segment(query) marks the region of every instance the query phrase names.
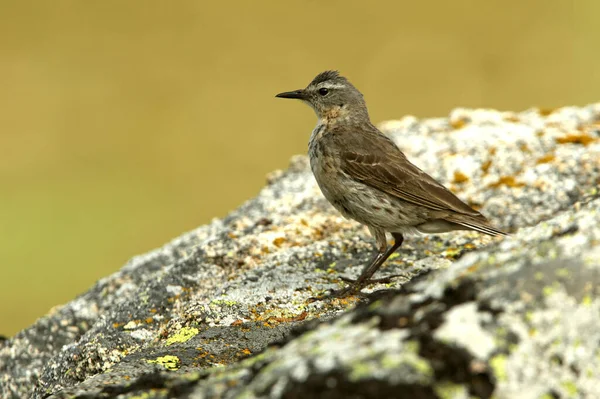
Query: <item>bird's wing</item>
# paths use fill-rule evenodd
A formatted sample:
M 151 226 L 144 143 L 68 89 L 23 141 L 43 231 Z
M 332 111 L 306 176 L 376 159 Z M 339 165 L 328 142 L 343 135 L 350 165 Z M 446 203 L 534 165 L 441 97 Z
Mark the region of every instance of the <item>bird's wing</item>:
M 357 135 L 352 135 L 355 139 L 347 140 L 342 134 L 338 136 L 342 170 L 353 179 L 414 204 L 438 211 L 462 214 L 466 216 L 485 219 L 482 215 L 463 202 L 450 191 L 427 174 L 411 163 L 389 138 L 378 131 Z

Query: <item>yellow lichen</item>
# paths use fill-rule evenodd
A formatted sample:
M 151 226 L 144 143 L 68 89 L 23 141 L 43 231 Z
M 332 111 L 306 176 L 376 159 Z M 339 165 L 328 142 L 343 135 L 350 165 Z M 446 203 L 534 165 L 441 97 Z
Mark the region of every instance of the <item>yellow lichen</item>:
M 487 173 L 492 163 L 492 161 L 488 159 L 481 165 L 481 170 L 485 173 Z
M 568 269 L 566 268 L 561 268 L 557 270 L 556 271 L 555 273 L 557 277 L 566 278 L 570 276 L 570 273 Z
M 565 381 L 561 383 L 561 385 L 566 392 L 568 393 L 569 397 L 576 397 L 578 393 L 578 389 L 576 384 L 574 382 L 570 381 Z
M 166 356 L 158 357 L 154 360 L 146 360 L 147 363 L 156 364 L 162 365 L 165 369 L 170 370 L 175 370 L 179 369 L 180 365 L 180 360 L 177 356 L 167 355 Z
M 462 252 L 459 248 L 448 248 L 444 253 L 445 257 L 449 259 L 453 259 L 458 257 Z
M 507 358 L 505 354 L 499 354 L 491 358 L 490 362 L 490 366 L 494 373 L 494 374 L 498 381 L 506 381 L 507 377 L 506 372 L 506 368 Z
M 282 245 L 286 240 L 284 237 L 278 237 L 273 240 L 273 245 L 275 245 L 277 247 L 281 247 Z
M 175 343 L 183 343 L 189 340 L 198 334 L 199 330 L 197 328 L 189 327 L 183 327 L 183 328 L 168 338 L 166 342 L 167 345 L 171 345 Z
M 456 170 L 455 172 L 454 170 L 453 182 L 456 183 L 460 183 L 467 182 L 469 179 L 470 178 L 460 171 Z
M 434 385 L 434 390 L 437 396 L 441 399 L 465 398 L 469 397 L 467 395 L 468 391 L 467 388 L 463 385 L 453 383 L 451 382 L 445 381 L 438 384 Z
M 520 143 L 519 145 L 519 149 L 523 152 L 528 153 L 532 152 L 531 151 L 526 143 Z
M 556 291 L 554 286 L 545 286 L 544 288 L 543 286 L 542 293 L 545 294 L 543 295 L 547 297 L 551 295 Z
M 457 130 L 463 127 L 468 123 L 468 119 L 464 118 L 459 118 L 461 119 L 451 120 L 451 126 L 456 130 Z
M 585 146 L 596 140 L 597 139 L 587 134 L 576 132 L 578 133 L 573 133 L 556 139 L 557 143 L 561 144 L 572 143 L 577 144 L 581 144 Z
M 555 108 L 540 108 L 539 110 L 538 108 L 538 113 L 542 116 L 547 116 L 551 114 L 555 111 Z
M 537 159 L 536 164 L 540 164 L 547 163 L 554 161 L 556 157 L 555 156 L 554 154 L 550 153 L 551 154 L 547 154 Z
M 544 274 L 541 272 L 536 272 L 534 275 L 534 279 L 538 281 L 540 281 L 544 279 Z
M 494 183 L 492 183 L 488 186 L 491 188 L 495 188 L 499 187 L 503 185 L 510 187 L 521 187 L 525 185 L 524 183 L 516 181 L 516 178 L 513 176 L 502 176 Z

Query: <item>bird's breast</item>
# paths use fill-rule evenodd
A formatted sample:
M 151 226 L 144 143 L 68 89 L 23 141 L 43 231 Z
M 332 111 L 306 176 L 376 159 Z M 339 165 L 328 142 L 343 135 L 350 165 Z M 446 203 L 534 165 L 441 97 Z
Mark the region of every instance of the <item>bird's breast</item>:
M 326 124 L 322 123 L 319 123 L 313 130 L 310 137 L 309 142 L 309 154 L 312 149 L 317 145 L 319 141 L 322 137 L 326 127 Z
M 324 128 L 317 127 L 313 132 L 309 146 L 309 157 L 311 169 L 318 184 L 326 198 L 331 202 L 342 188 L 343 183 L 340 179 L 341 170 L 339 157 L 334 150 L 327 147 L 327 140 L 323 133 Z

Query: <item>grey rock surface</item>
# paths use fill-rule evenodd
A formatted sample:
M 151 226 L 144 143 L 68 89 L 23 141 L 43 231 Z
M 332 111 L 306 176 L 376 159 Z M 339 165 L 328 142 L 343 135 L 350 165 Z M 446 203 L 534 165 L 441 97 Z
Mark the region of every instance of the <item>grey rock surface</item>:
M 513 235 L 495 239 L 469 232 L 411 237 L 378 274 L 404 274 L 391 284 L 370 286 L 363 296 L 317 302 L 308 300 L 328 289 L 341 287 L 340 275 L 356 276 L 372 255 L 372 242 L 365 228 L 338 215 L 319 193 L 304 156 L 294 157 L 288 170 L 273 172 L 260 194 L 223 219 L 201 227 L 148 254 L 133 258 L 118 272 L 99 281 L 90 290 L 64 306 L 58 307 L 16 336 L 0 341 L 0 398 L 168 398 L 311 398 L 600 398 L 600 192 L 600 104 L 543 111 L 533 109 L 521 113 L 457 109 L 447 118 L 420 120 L 410 116 L 380 125 L 414 162 Z

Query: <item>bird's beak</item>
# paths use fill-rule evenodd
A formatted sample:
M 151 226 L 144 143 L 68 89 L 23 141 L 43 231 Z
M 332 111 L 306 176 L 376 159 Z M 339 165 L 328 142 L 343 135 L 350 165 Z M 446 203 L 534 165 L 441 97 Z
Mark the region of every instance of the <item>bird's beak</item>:
M 301 90 L 298 90 L 287 92 L 280 93 L 275 96 L 281 98 L 298 99 L 304 99 L 305 95 L 304 90 L 300 89 Z

